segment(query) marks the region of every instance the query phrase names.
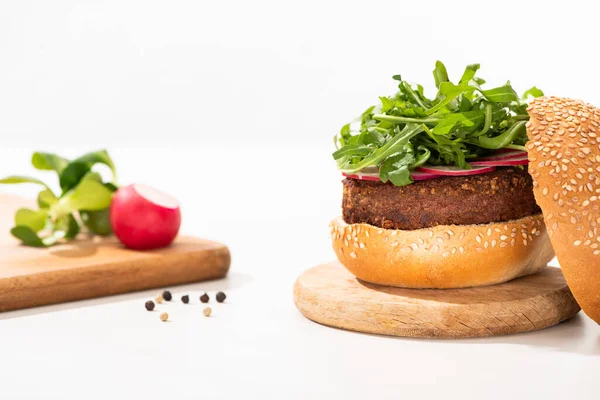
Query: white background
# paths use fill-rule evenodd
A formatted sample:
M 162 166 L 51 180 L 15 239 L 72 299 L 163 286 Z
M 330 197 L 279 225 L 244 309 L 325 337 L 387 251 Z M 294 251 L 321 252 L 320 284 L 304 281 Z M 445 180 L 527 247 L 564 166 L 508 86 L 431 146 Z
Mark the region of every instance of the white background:
M 302 270 L 333 258 L 328 241 L 327 222 L 340 212 L 341 184 L 332 159 L 332 137 L 339 127 L 395 88 L 391 76 L 398 73 L 431 89 L 434 60 L 443 60 L 456 80 L 467 63 L 481 62 L 480 75 L 495 85 L 510 79 L 520 92 L 535 84 L 549 94 L 581 98 L 598 105 L 597 15 L 591 2 L 485 2 L 481 1 L 401 2 L 167 1 L 0 1 L 0 175 L 35 173 L 28 164 L 32 150 L 55 151 L 68 156 L 106 146 L 119 168 L 121 183 L 146 182 L 176 195 L 183 203 L 183 232 L 227 242 L 234 256 L 229 280 L 177 288 L 177 293 L 226 289 L 230 304 L 215 307 L 215 318 L 204 320 L 198 306 L 168 305 L 173 322 L 161 325 L 156 314 L 143 311 L 143 303 L 154 291 L 0 315 L 0 398 L 88 399 L 221 398 L 537 398 L 598 399 L 597 379 L 600 329 L 583 314 L 563 325 L 543 332 L 494 339 L 459 341 L 426 341 L 377 337 L 328 329 L 305 320 L 293 306 L 291 291 L 294 279 Z M 1 190 L 32 196 L 32 187 L 1 188 Z

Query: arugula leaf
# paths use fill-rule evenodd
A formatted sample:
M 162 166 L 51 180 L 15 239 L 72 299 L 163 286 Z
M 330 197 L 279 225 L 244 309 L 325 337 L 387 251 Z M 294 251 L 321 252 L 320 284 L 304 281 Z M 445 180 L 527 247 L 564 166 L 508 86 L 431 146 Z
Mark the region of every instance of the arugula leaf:
M 505 85 L 489 90 L 485 90 L 481 92 L 483 96 L 485 96 L 488 101 L 499 103 L 504 103 L 519 102 L 520 98 L 514 90 L 509 81 Z
M 436 61 L 436 63 L 435 68 L 433 72 L 435 83 L 436 88 L 440 89 L 440 85 L 444 82 L 448 82 L 449 80 L 448 74 L 445 65 L 440 61 Z
M 470 81 L 474 78 L 477 71 L 480 67 L 480 64 L 472 64 L 467 66 L 459 82 L 459 86 L 461 84 L 469 84 Z
M 527 100 L 530 96 L 531 97 L 535 98 L 544 96 L 544 95 L 543 91 L 539 89 L 535 86 L 533 86 L 533 87 L 526 91 L 524 93 L 522 97 L 523 100 Z
M 525 122 L 529 119 L 524 99 L 544 95 L 535 85 L 520 98 L 510 83 L 490 89 L 484 89 L 485 80 L 478 76 L 480 64 L 471 64 L 466 67 L 458 83 L 450 81 L 445 65 L 438 60 L 433 73 L 437 94 L 431 99 L 425 96 L 423 86 L 411 84 L 399 75 L 394 75 L 398 90 L 395 95 L 379 97 L 381 106 L 368 108 L 354 122 L 344 125 L 336 139 L 337 150 L 332 154 L 340 170 L 347 173 L 355 173 L 367 167 L 378 167 L 381 179 L 396 185 L 405 185 L 411 183 L 409 171 L 424 163 L 443 165 L 455 165 L 465 168 L 470 168 L 468 160 L 487 155 L 494 150 L 507 147 L 523 150 L 526 142 Z
M 381 165 L 379 170 L 381 181 L 385 183 L 389 180 L 396 186 L 403 186 L 414 182 L 411 176 L 409 167 L 413 164 L 415 160 L 413 155 L 406 152 L 390 157 Z
M 365 156 L 371 153 L 372 150 L 367 146 L 363 145 L 348 145 L 333 153 L 334 160 L 337 160 L 349 157 Z

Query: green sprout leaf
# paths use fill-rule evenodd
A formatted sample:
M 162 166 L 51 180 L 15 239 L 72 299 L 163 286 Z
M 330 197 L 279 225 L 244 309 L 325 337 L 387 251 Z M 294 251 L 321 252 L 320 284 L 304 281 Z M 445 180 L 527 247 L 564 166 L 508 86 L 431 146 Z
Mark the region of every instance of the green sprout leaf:
M 46 222 L 48 217 L 48 210 L 34 210 L 26 208 L 22 208 L 16 211 L 15 218 L 15 224 L 18 226 L 26 226 L 30 228 L 35 232 L 39 232 L 46 226 Z
M 0 184 L 16 184 L 31 183 L 40 185 L 44 186 L 49 190 L 50 190 L 48 186 L 43 182 L 42 181 L 35 178 L 24 176 L 13 175 L 2 179 L 0 179 Z
M 27 226 L 16 226 L 11 229 L 11 234 L 18 239 L 24 244 L 28 246 L 37 247 L 47 247 L 46 243 L 38 236 L 34 230 Z
M 59 175 L 68 164 L 68 160 L 55 154 L 49 153 L 39 152 L 35 152 L 32 157 L 31 162 L 34 167 L 39 170 L 49 170 L 56 171 Z
M 97 164 L 103 164 L 109 167 L 113 175 L 113 182 L 116 182 L 116 169 L 114 164 L 106 150 L 98 150 L 100 151 L 91 152 L 77 158 L 69 163 L 64 169 L 60 175 L 60 186 L 64 193 L 65 193 L 75 187 L 86 174 L 91 171 L 92 167 Z
M 80 210 L 88 210 L 92 211 L 101 210 L 109 207 L 112 197 L 112 192 L 101 183 L 92 179 L 87 179 L 81 181 L 76 187 L 62 196 L 56 204 L 52 207 L 52 211 L 54 218 L 58 218 Z
M 44 209 L 50 208 L 51 205 L 55 204 L 58 200 L 58 199 L 51 190 L 47 189 L 43 189 L 38 195 L 37 201 L 38 205 L 39 208 Z
M 36 178 L 15 175 L 0 179 L 0 184 L 17 184 L 30 183 L 43 186 L 37 197 L 37 209 L 21 208 L 14 214 L 15 224 L 10 233 L 25 245 L 35 247 L 48 247 L 60 242 L 74 239 L 81 230 L 78 216 L 92 234 L 105 236 L 111 234 L 109 207 L 114 193 L 118 190 L 115 165 L 105 149 L 88 153 L 71 161 L 52 153 L 37 152 L 33 154 L 31 161 L 35 169 L 53 171 L 57 172 L 62 191 L 58 198 L 46 183 Z M 113 174 L 111 182 L 104 182 L 100 173 L 91 170 L 96 164 L 105 164 Z M 373 133 L 364 136 L 365 143 L 381 143 L 382 138 Z M 357 143 L 357 138 L 352 136 L 348 127 L 346 134 L 348 140 Z
M 93 233 L 102 236 L 104 236 L 112 234 L 112 230 L 110 222 L 110 217 L 109 208 L 101 210 L 95 211 L 90 211 L 84 210 L 80 211 L 80 215 L 83 222 L 86 227 Z

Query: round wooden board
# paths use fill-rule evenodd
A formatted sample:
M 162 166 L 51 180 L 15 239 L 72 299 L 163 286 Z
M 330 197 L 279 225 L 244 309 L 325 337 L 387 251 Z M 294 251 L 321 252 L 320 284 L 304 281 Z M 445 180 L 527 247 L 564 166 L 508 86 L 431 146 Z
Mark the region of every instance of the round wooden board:
M 411 337 L 438 338 L 461 338 L 484 337 L 518 333 L 542 329 L 553 326 L 576 315 L 580 309 L 565 281 L 560 269 L 549 267 L 539 273 L 494 286 L 462 289 L 408 289 L 375 285 L 358 280 L 338 263 L 330 263 L 307 270 L 297 279 L 294 289 L 295 304 L 306 317 L 321 324 L 354 331 L 377 334 Z

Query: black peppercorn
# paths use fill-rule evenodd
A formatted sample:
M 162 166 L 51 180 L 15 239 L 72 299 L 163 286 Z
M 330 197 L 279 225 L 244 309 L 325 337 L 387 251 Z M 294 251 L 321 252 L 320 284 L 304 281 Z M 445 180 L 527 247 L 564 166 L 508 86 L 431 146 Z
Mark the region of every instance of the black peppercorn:
M 170 291 L 166 290 L 162 293 L 162 297 L 167 301 L 171 301 L 172 299 L 172 295 Z
M 152 311 L 155 307 L 155 303 L 152 301 L 148 301 L 145 303 L 145 307 L 148 311 Z
M 189 296 L 187 295 L 185 295 L 181 297 L 181 301 L 185 304 L 188 304 L 189 302 Z
M 209 297 L 207 293 L 205 293 L 201 296 L 200 297 L 200 301 L 203 303 L 208 303 L 209 301 Z
M 226 298 L 226 296 L 224 292 L 218 292 L 216 295 L 216 300 L 220 303 L 222 303 Z

